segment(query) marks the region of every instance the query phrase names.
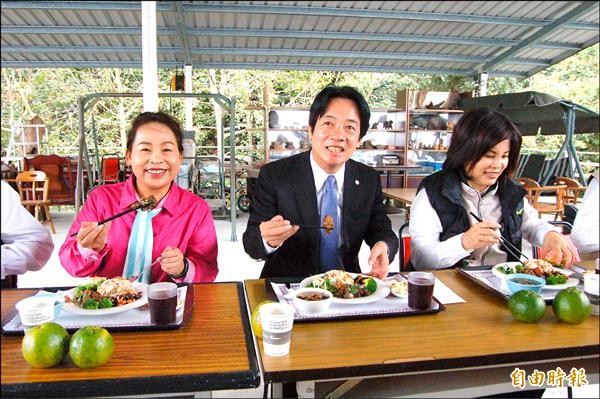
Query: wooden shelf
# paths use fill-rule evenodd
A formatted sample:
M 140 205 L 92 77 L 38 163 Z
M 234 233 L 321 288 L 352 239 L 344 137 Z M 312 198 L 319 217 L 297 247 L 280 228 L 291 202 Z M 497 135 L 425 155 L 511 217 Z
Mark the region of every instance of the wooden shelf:
M 437 129 L 420 129 L 410 128 L 409 131 L 411 133 L 452 133 L 452 130 Z
M 403 152 L 404 150 L 403 148 L 397 149 L 382 149 L 372 148 L 374 149 L 366 148 L 357 148 L 357 151 L 379 151 L 398 152 Z
M 447 150 L 443 150 L 425 149 L 416 149 L 410 148 L 407 150 L 412 151 L 419 151 L 436 152 L 447 152 Z
M 447 109 L 409 109 L 408 112 L 411 113 L 452 113 L 461 114 L 465 111 L 461 110 Z M 403 112 L 407 112 L 407 110 L 405 109 L 390 109 L 386 112 L 392 113 Z
M 284 132 L 293 131 L 303 131 L 307 132 L 309 130 L 306 128 L 269 128 L 268 127 L 267 132 L 272 132 L 270 131 L 277 132 Z

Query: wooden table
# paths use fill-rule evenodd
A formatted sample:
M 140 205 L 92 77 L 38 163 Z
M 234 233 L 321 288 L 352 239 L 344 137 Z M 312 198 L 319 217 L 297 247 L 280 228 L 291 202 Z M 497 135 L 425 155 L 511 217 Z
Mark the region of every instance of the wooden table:
M 543 319 L 538 324 L 525 324 L 514 320 L 509 311 L 505 300 L 489 292 L 462 276 L 455 270 L 435 271 L 437 277 L 467 302 L 447 305 L 445 310 L 437 314 L 342 321 L 294 323 L 290 354 L 282 357 L 264 356 L 262 341 L 259 344 L 265 383 L 319 380 L 344 380 L 366 377 L 448 372 L 441 378 L 452 382 L 455 372 L 466 370 L 466 380 L 470 380 L 468 370 L 479 369 L 492 369 L 509 366 L 532 367 L 538 363 L 561 364 L 564 371 L 568 364 L 578 368 L 580 359 L 591 359 L 597 365 L 599 357 L 599 317 L 593 316 L 580 325 L 570 325 L 558 321 L 549 306 Z M 263 280 L 246 280 L 246 291 L 251 309 L 267 298 Z M 598 380 L 597 369 L 587 378 L 590 383 Z M 396 394 L 402 396 L 402 385 L 396 385 Z M 509 382 L 509 375 L 504 375 Z
M 392 199 L 398 201 L 402 203 L 406 206 L 409 206 L 412 202 L 417 193 L 417 188 L 383 188 L 382 192 L 385 198 Z
M 378 171 L 386 174 L 386 188 L 392 188 L 392 173 L 399 173 L 404 177 L 410 169 L 417 169 L 421 167 L 417 165 L 387 165 L 385 166 L 373 166 L 374 169 Z
M 112 332 L 116 350 L 107 364 L 95 369 L 80 369 L 69 363 L 46 369 L 36 369 L 29 366 L 21 355 L 21 336 L 1 336 L 1 387 L 2 397 L 21 397 L 40 396 L 45 397 L 130 395 L 254 388 L 260 384 L 260 376 L 254 343 L 250 329 L 242 283 L 194 284 L 195 301 L 193 313 L 187 325 L 177 330 L 126 332 Z M 1 312 L 3 320 L 18 299 L 34 294 L 38 290 L 1 290 Z

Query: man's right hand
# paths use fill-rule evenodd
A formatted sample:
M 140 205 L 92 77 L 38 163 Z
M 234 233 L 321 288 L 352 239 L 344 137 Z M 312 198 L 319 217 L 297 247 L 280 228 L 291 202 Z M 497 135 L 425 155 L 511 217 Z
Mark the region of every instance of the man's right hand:
M 283 242 L 293 235 L 299 230 L 299 226 L 295 226 L 291 225 L 290 221 L 286 220 L 280 215 L 276 215 L 271 220 L 263 222 L 259 225 L 262 238 L 266 241 L 268 245 L 275 248 L 281 246 Z

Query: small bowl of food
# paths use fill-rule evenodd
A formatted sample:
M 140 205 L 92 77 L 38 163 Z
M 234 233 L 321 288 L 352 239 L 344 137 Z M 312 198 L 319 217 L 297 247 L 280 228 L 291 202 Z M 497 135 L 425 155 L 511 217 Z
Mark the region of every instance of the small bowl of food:
M 47 296 L 32 296 L 23 299 L 16 303 L 15 306 L 19 313 L 21 323 L 26 326 L 33 326 L 41 324 L 45 322 L 49 322 L 54 320 L 54 311 L 55 299 Z
M 522 273 L 514 273 L 506 276 L 506 282 L 509 290 L 511 294 L 521 290 L 528 290 L 533 291 L 539 293 L 546 284 L 546 280 L 544 278 L 528 274 Z
M 394 296 L 402 298 L 407 298 L 408 296 L 408 284 L 407 280 L 402 280 L 400 281 L 395 279 L 390 281 L 389 286 L 390 284 L 390 291 Z
M 297 310 L 302 313 L 308 313 L 310 314 L 321 313 L 327 310 L 332 303 L 333 295 L 330 291 L 318 288 L 306 287 L 308 288 L 301 288 L 295 291 L 293 295 L 293 303 Z

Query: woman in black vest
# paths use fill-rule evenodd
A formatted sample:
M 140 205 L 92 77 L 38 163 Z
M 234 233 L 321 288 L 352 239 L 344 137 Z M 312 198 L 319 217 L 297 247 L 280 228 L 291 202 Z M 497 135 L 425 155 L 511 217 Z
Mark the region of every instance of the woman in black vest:
M 559 233 L 553 230 L 550 224 L 538 218 L 537 211 L 524 199 L 526 191 L 510 178 L 517 167 L 521 143 L 521 135 L 513 123 L 501 113 L 483 107 L 466 112 L 455 127 L 443 169 L 425 178 L 422 182 L 411 207 L 410 231 L 411 237 L 411 264 L 416 269 L 438 269 L 460 266 L 492 265 L 508 261 L 516 261 L 515 251 L 505 247 L 500 241 L 500 234 L 515 247 L 520 249 L 523 238 L 535 245 L 542 247 L 542 257 L 555 262 L 572 263 L 573 254 L 565 238 Z

